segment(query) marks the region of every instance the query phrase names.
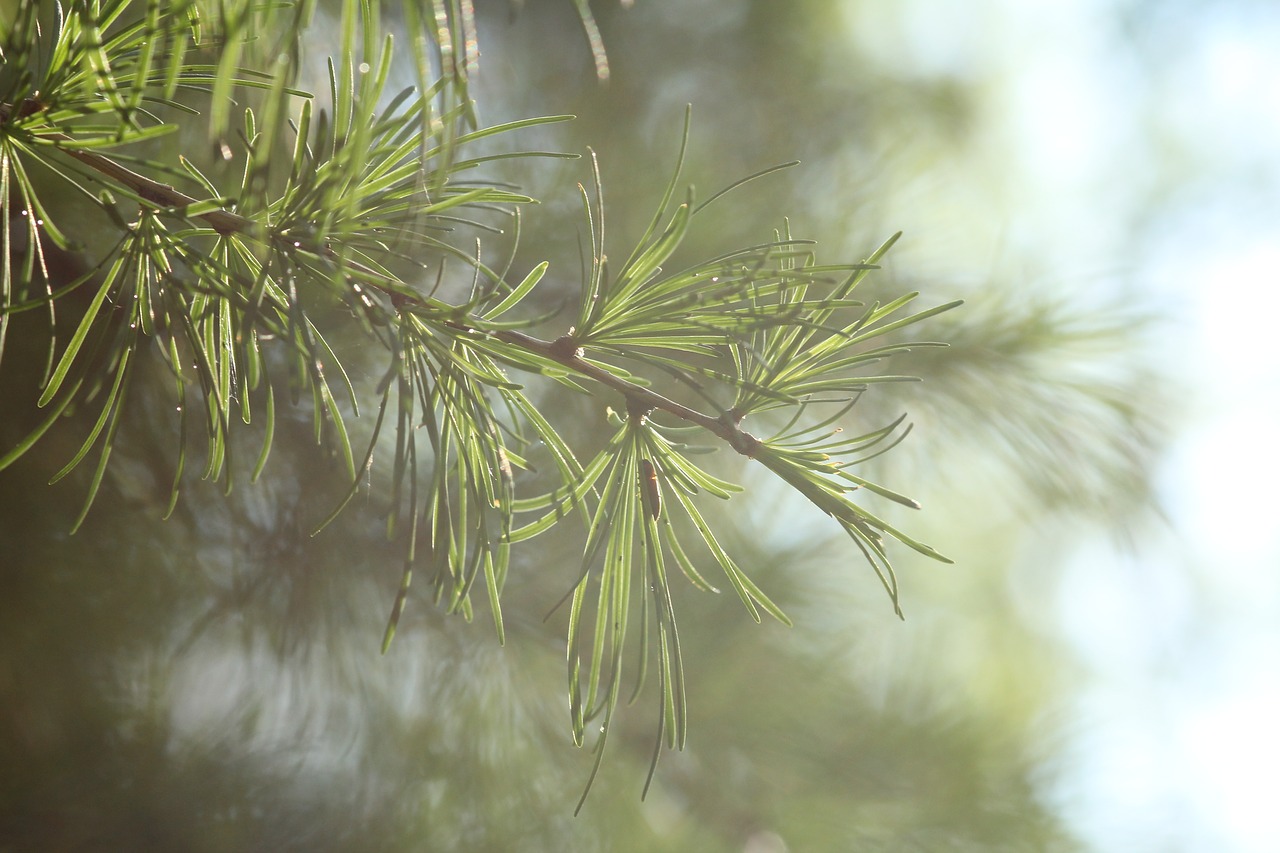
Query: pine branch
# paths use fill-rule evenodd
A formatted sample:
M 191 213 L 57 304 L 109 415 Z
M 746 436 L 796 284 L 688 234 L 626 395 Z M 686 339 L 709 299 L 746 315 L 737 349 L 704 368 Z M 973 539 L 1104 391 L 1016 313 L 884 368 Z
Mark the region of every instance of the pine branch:
M 917 509 L 915 501 L 847 470 L 897 445 L 904 419 L 850 438 L 833 426 L 872 383 L 907 380 L 865 371 L 909 344 L 863 345 L 953 307 L 955 302 L 901 316 L 917 293 L 867 306 L 852 294 L 897 236 L 860 263 L 819 266 L 810 242 L 792 237 L 786 225 L 769 240 L 673 271 L 668 268 L 706 202 L 677 198 L 691 120 L 687 112 L 679 156 L 648 228 L 616 272 L 606 263 L 603 188 L 592 154 L 593 194 L 580 186 L 591 246 L 576 317 L 566 333 L 548 342 L 524 331 L 544 318 L 506 319 L 543 278 L 545 260 L 515 285 L 474 252 L 438 236 L 461 224 L 492 232 L 485 216 L 534 200 L 503 185 L 460 177 L 480 164 L 509 157 L 573 156 L 540 151 L 471 155 L 471 146 L 496 135 L 569 118 L 554 115 L 477 128 L 462 72 L 429 83 L 425 53 L 414 48 L 420 84 L 390 95 L 391 39 L 378 46 L 377 3 L 344 5 L 340 56 L 328 63 L 330 107 L 314 108 L 311 94 L 289 88 L 287 63 L 268 74 L 240 67 L 249 18 L 222 14 L 226 40 L 215 68 L 176 57 L 163 74 L 151 60 L 159 43 L 188 44 L 183 22 L 165 21 L 160 3 L 148 3 L 146 20 L 111 30 L 130 0 L 119 0 L 100 18 L 97 6 L 79 8 L 57 32 L 60 62 L 0 94 L 0 217 L 12 208 L 25 214 L 27 254 L 15 272 L 5 242 L 0 340 L 9 315 L 44 305 L 55 330 L 54 302 L 92 277 L 33 288 L 43 239 L 67 246 L 26 171 L 37 162 L 77 188 L 112 221 L 120 238 L 101 260 L 91 298 L 64 347 L 54 339 L 39 401 L 52 415 L 0 461 L 0 470 L 27 451 L 68 407 L 83 399 L 99 409 L 95 424 L 60 478 L 102 444 L 81 520 L 98 490 L 127 401 L 135 355 L 148 347 L 173 371 L 182 429 L 170 508 L 182 477 L 188 419 L 201 420 L 209 441 L 204 477 L 231 481 L 232 424 L 264 412 L 261 471 L 274 433 L 274 380 L 263 344 L 283 341 L 292 391 L 310 393 L 316 442 L 327 436 L 346 462 L 349 488 L 321 529 L 362 489 L 385 424 L 395 433 L 386 534 L 404 529 L 403 574 L 384 635 L 383 651 L 393 639 L 414 573 L 426 565 L 437 603 L 470 619 L 473 589 L 485 590 L 499 641 L 505 636 L 499 601 L 514 546 L 579 513 L 587 526 L 580 575 L 568 593 L 567 670 L 573 740 L 581 746 L 593 719 L 602 718 L 595 768 L 619 702 L 630 614 L 639 609 L 641 660 L 632 697 L 639 696 L 650 654 L 656 655 L 660 698 L 658 736 L 650 776 L 662 747 L 682 749 L 687 725 L 683 668 L 669 577 L 678 570 L 698 589 L 711 590 L 681 536 L 717 564 L 753 619 L 790 620 L 720 544 L 697 503 L 742 491 L 699 466 L 683 434 L 650 417 L 656 411 L 705 431 L 765 467 L 838 523 L 872 566 L 901 614 L 885 541 L 890 537 L 935 560 L 947 560 L 853 500 L 868 493 Z M 179 85 L 209 94 L 215 128 L 226 129 L 233 88 L 264 91 L 262 103 L 244 109 L 245 167 L 238 188 L 229 190 L 181 159 L 201 199 L 143 173 L 164 174 L 164 165 L 103 153 L 176 130 L 141 104 L 194 113 L 175 97 Z M 358 416 L 362 398 L 309 311 L 315 303 L 347 307 L 360 330 L 383 348 L 389 362 L 373 394 L 381 398 L 366 455 L 357 467 L 332 378 Z M 614 436 L 584 464 L 522 387 L 507 378 L 507 366 L 580 389 L 579 377 L 622 395 L 626 417 L 609 410 Z M 417 260 L 418 252 L 462 260 L 474 274 L 471 298 L 455 305 L 418 290 L 383 264 Z M 535 468 L 522 454 L 536 444 L 553 459 L 560 482 L 541 494 L 517 497 L 514 469 Z M 473 30 L 463 3 L 434 32 L 442 66 Z M 658 371 L 704 397 L 715 416 L 678 402 L 645 384 Z M 746 416 L 785 410 L 792 419 L 762 440 L 739 426 Z M 26 3 L 13 54 L 29 49 L 40 31 L 34 3 Z M 139 205 L 127 222 L 106 191 L 95 196 L 83 182 L 102 183 Z M 198 405 L 186 404 L 190 387 L 198 387 Z M 763 169 L 728 189 L 784 167 Z M 576 2 L 590 32 L 588 4 Z M 57 152 L 76 163 L 61 169 Z
M 58 146 L 59 151 L 117 182 L 159 208 L 170 209 L 180 216 L 189 208 L 203 203 L 178 190 L 171 185 L 161 183 L 127 168 L 111 158 L 96 152 Z M 254 224 L 251 220 L 224 209 L 217 209 L 193 217 L 207 224 L 220 234 L 248 231 Z M 0 103 L 0 123 L 7 122 L 11 116 L 24 117 L 42 109 L 38 102 L 28 98 L 15 109 L 11 104 Z M 41 140 L 57 143 L 74 141 L 69 135 L 59 132 L 39 133 Z
M 661 411 L 702 428 L 722 439 L 735 451 L 750 458 L 761 444 L 756 437 L 738 427 L 730 416 L 710 417 L 636 383 L 625 379 L 586 361 L 572 334 L 549 342 L 512 330 L 481 330 L 478 323 L 468 323 L 466 317 L 446 321 L 461 334 L 483 334 L 556 362 L 572 371 L 617 391 L 624 396 L 629 411 Z M 108 156 L 96 152 L 58 147 L 60 151 L 131 190 L 150 204 L 181 217 L 191 207 L 207 204 L 169 185 L 154 180 L 125 167 Z M 348 272 L 360 275 L 362 282 L 389 296 L 398 310 L 413 307 L 435 311 L 439 310 L 439 304 L 405 292 L 405 284 L 355 260 L 341 257 L 330 245 L 319 249 L 327 258 Z M 228 210 L 217 209 L 191 217 L 205 223 L 222 235 L 251 232 L 257 225 L 254 221 Z M 54 143 L 73 140 L 67 134 L 52 132 L 40 137 Z M 5 122 L 15 112 L 12 105 L 0 103 L 0 122 Z M 15 111 L 20 117 L 40 107 L 28 100 Z

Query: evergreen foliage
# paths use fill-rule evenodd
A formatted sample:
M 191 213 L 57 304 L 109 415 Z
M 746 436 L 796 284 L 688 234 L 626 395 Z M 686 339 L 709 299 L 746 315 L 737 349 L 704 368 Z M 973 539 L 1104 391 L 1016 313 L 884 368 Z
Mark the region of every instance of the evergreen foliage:
M 511 274 L 522 208 L 535 199 L 484 176 L 484 164 L 500 159 L 572 155 L 493 146 L 560 115 L 484 126 L 472 104 L 468 76 L 476 34 L 469 0 L 417 0 L 403 4 L 417 86 L 390 93 L 393 41 L 382 37 L 376 4 L 348 0 L 340 10 L 340 53 L 328 62 L 328 91 L 313 95 L 300 84 L 300 32 L 321 10 L 314 2 L 22 2 L 0 21 L 0 357 L 12 319 L 27 312 L 45 318 L 49 342 L 47 368 L 39 380 L 40 423 L 0 457 L 0 470 L 24 456 L 66 413 L 90 411 L 89 429 L 54 481 L 90 465 L 80 526 L 97 495 L 144 362 L 164 364 L 179 434 L 168 511 L 191 473 L 224 484 L 266 471 L 276 419 L 285 406 L 309 407 L 315 439 L 344 468 L 349 485 L 317 532 L 366 488 L 387 491 L 387 534 L 404 544 L 401 585 L 386 626 L 383 650 L 391 643 L 416 571 L 444 610 L 471 618 L 480 586 L 500 641 L 504 632 L 500 599 L 513 548 L 564 522 L 586 530 L 578 580 L 568 592 L 567 676 L 572 733 L 579 746 L 598 728 L 596 768 L 624 692 L 635 702 L 652 667 L 660 688 L 654 756 L 686 743 L 685 684 L 671 583 L 677 574 L 704 591 L 722 582 L 700 567 L 712 563 L 754 618 L 788 619 L 718 540 L 699 507 L 741 491 L 699 461 L 707 452 L 730 450 L 758 462 L 836 521 L 876 573 L 900 614 L 888 540 L 945 561 L 871 508 L 878 499 L 916 508 L 914 501 L 857 473 L 860 464 L 893 448 L 910 431 L 903 418 L 853 436 L 840 431 L 851 409 L 872 386 L 911 379 L 879 371 L 884 360 L 909 348 L 942 346 L 903 339 L 902 331 L 959 303 L 914 309 L 915 292 L 882 304 L 862 301 L 858 289 L 897 237 L 856 263 L 819 263 L 813 242 L 792 236 L 785 221 L 758 242 L 679 269 L 667 265 L 718 193 L 701 202 L 681 182 L 690 121 L 649 225 L 620 265 L 605 257 L 605 195 L 592 152 L 589 186 L 581 188 L 586 254 L 577 303 L 550 314 L 533 297 L 550 274 L 549 258 L 523 275 Z M 539 402 L 539 383 L 558 383 L 608 405 L 615 431 L 597 450 L 570 446 Z M 156 139 L 208 132 L 218 168 L 202 169 L 197 156 L 161 159 Z M 49 271 L 53 248 L 89 256 L 87 272 L 66 282 Z M 358 350 L 361 360 L 380 359 L 377 380 L 364 388 L 343 365 Z M 609 70 L 586 2 L 577 4 L 602 80 Z M 232 458 L 245 431 L 261 448 L 249 463 Z M 373 419 L 367 443 L 355 443 L 352 418 Z M 386 472 L 377 451 L 384 441 L 393 446 Z

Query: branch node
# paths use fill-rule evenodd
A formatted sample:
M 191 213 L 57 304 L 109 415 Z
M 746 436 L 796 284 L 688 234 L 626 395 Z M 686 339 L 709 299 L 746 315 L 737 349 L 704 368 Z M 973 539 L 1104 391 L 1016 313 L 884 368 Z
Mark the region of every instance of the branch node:
M 48 109 L 47 105 L 38 97 L 27 97 L 21 102 L 17 109 L 12 111 L 11 118 L 16 121 L 38 112 L 42 112 Z M 6 113 L 10 108 L 6 105 Z
M 627 406 L 628 418 L 638 425 L 643 425 L 654 410 L 653 406 L 638 400 L 631 396 L 627 396 Z
M 549 351 L 553 357 L 567 361 L 581 359 L 584 353 L 583 347 L 579 346 L 573 330 L 571 328 L 570 332 L 558 338 L 550 344 Z
M 762 445 L 762 442 L 750 433 L 736 428 L 731 435 L 729 441 L 730 444 L 735 451 L 749 458 L 754 458 Z

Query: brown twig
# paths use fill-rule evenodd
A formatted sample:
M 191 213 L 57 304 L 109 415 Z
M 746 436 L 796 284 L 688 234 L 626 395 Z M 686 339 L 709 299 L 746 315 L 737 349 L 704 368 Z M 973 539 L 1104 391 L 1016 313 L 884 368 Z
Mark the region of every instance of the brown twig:
M 573 348 L 567 354 L 564 342 L 573 340 L 568 336 L 553 342 L 544 341 L 513 330 L 500 330 L 489 333 L 492 337 L 544 356 L 587 377 L 622 393 L 628 401 L 629 411 L 661 410 L 681 419 L 700 426 L 722 439 L 738 452 L 749 457 L 754 456 L 760 442 L 751 434 L 741 429 L 726 416 L 714 418 L 683 405 L 655 392 L 619 377 L 585 360 L 579 348 Z

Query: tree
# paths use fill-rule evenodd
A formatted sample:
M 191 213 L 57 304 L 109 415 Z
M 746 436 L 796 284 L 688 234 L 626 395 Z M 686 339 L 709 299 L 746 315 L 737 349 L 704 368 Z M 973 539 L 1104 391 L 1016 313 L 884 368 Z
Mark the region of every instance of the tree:
M 276 434 L 297 434 L 296 411 L 310 412 L 310 434 L 346 481 L 330 493 L 336 510 L 298 522 L 319 529 L 358 494 L 384 516 L 402 563 L 382 649 L 396 633 L 416 569 L 444 610 L 471 618 L 474 589 L 482 584 L 500 640 L 507 627 L 498 601 L 521 543 L 581 521 L 585 534 L 567 601 L 571 730 L 578 744 L 601 721 L 596 768 L 625 686 L 637 696 L 652 652 L 660 704 L 650 774 L 661 750 L 686 741 L 685 688 L 670 578 L 678 568 L 697 587 L 712 587 L 693 549 L 703 548 L 754 617 L 786 618 L 711 530 L 704 498 L 729 498 L 738 488 L 695 459 L 700 442 L 753 459 L 835 520 L 898 603 L 887 540 L 938 557 L 861 500 L 865 493 L 910 507 L 913 502 L 851 467 L 894 446 L 906 433 L 901 418 L 845 438 L 837 427 L 870 386 L 905 377 L 869 373 L 883 358 L 909 350 L 900 330 L 956 305 L 953 301 L 910 314 L 911 295 L 862 305 L 857 290 L 894 240 L 854 264 L 819 264 L 812 244 L 792 236 L 785 222 L 758 242 L 679 267 L 670 261 L 720 192 L 700 202 L 679 183 L 690 126 L 672 136 L 678 155 L 652 219 L 619 266 L 607 260 L 602 180 L 592 158 L 581 207 L 587 235 L 581 288 L 565 311 L 541 296 L 549 281 L 547 259 L 518 271 L 513 260 L 527 194 L 476 175 L 512 159 L 563 155 L 499 147 L 551 118 L 483 126 L 471 107 L 467 52 L 474 39 L 468 3 L 438 4 L 405 8 L 410 47 L 418 88 L 385 97 L 394 59 L 371 6 L 344 5 L 339 54 L 328 68 L 329 102 L 317 107 L 299 78 L 302 33 L 315 8 L 114 2 L 53 7 L 21 2 L 5 37 L 5 87 L 0 114 L 6 246 L 4 327 L 20 345 L 17 374 L 39 378 L 40 418 L 12 442 L 0 465 L 9 468 L 63 431 L 64 414 L 81 418 L 82 433 L 55 479 L 80 475 L 78 462 L 96 459 L 74 527 L 84 525 L 106 478 L 113 449 L 134 428 L 168 448 L 164 512 L 180 513 L 194 434 L 205 435 L 202 475 L 229 487 L 244 472 L 234 460 L 254 441 L 251 479 L 263 474 Z M 555 385 L 612 407 L 612 437 L 575 446 L 544 401 Z M 215 139 L 210 159 L 198 142 L 177 162 L 137 150 L 167 136 L 205 136 Z M 639 631 L 640 655 L 632 688 L 622 652 Z M 92 260 L 73 276 L 56 269 L 74 248 Z M 49 344 L 47 365 L 33 370 L 29 346 L 37 339 Z M 592 45 L 599 44 L 586 4 L 577 4 Z

